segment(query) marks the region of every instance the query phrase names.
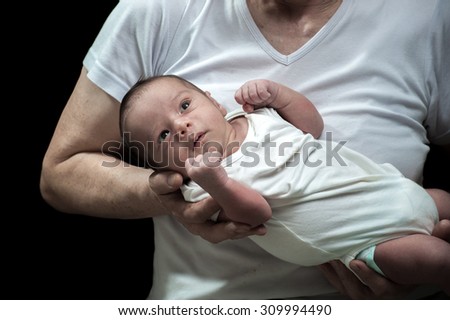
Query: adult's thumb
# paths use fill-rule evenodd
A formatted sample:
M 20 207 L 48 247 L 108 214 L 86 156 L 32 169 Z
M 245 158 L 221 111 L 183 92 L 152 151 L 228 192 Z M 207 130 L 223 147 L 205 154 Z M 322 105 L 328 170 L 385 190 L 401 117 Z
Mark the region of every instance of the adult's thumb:
M 158 172 L 154 171 L 149 177 L 149 186 L 151 190 L 157 194 L 162 194 L 160 195 L 171 193 L 179 189 L 183 182 L 183 177 L 179 173 L 171 171 L 166 171 Z

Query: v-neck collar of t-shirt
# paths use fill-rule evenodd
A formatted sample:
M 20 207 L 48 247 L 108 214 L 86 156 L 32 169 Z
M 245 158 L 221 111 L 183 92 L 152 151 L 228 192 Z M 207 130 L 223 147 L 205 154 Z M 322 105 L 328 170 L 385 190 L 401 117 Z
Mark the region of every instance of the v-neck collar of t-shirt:
M 350 6 L 353 0 L 344 0 L 334 15 L 330 19 L 309 41 L 294 52 L 288 55 L 282 54 L 273 47 L 261 32 L 254 21 L 248 8 L 246 0 L 239 0 L 238 5 L 240 13 L 251 33 L 257 42 L 266 53 L 279 63 L 286 65 L 291 64 L 304 56 L 319 44 L 327 37 L 337 24 L 340 22 Z

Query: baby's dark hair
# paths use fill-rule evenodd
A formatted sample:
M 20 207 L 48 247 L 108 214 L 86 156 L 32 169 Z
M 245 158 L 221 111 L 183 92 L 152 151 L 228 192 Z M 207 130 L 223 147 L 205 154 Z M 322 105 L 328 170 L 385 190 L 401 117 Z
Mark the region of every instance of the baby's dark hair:
M 177 75 L 158 75 L 145 78 L 140 78 L 128 91 L 124 96 L 120 105 L 119 124 L 120 134 L 122 139 L 124 150 L 128 155 L 131 163 L 138 166 L 156 169 L 156 166 L 151 159 L 148 158 L 148 153 L 145 146 L 140 143 L 133 142 L 130 138 L 130 132 L 127 132 L 125 126 L 125 120 L 127 115 L 130 111 L 136 100 L 144 91 L 144 89 L 148 89 L 150 84 L 159 80 L 169 78 L 178 80 L 184 83 L 205 95 L 205 92 L 189 81 Z

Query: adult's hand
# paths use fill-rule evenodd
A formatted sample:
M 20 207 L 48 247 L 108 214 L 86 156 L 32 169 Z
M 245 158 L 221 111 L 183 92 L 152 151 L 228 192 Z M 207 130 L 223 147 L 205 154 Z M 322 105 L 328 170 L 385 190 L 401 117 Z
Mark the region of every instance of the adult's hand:
M 329 282 L 333 286 L 342 294 L 352 299 L 401 299 L 414 289 L 410 286 L 399 285 L 393 282 L 379 274 L 366 265 L 362 260 L 354 260 L 350 262 L 350 267 L 358 276 L 358 277 L 341 262 L 336 260 L 319 266 L 320 269 Z
M 210 197 L 197 202 L 186 202 L 183 197 L 179 189 L 183 182 L 183 177 L 179 174 L 175 172 L 164 171 L 162 172 L 153 172 L 149 178 L 149 185 L 151 190 L 159 200 L 162 206 L 192 233 L 201 237 L 209 242 L 216 243 L 231 239 L 240 239 L 252 235 L 264 235 L 266 230 L 264 226 L 259 226 L 251 229 L 248 225 L 230 221 L 220 222 L 213 222 L 209 218 L 220 209 L 217 203 Z

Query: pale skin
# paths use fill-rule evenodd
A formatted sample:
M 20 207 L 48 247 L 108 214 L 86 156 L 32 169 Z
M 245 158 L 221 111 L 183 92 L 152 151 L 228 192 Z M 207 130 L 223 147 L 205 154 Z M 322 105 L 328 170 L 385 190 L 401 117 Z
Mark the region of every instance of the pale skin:
M 159 140 L 169 144 L 162 156 L 168 163 L 175 164 L 174 157 L 185 163 L 184 167 L 169 165 L 168 169 L 177 171 L 196 182 L 216 200 L 222 209 L 219 221 L 235 221 L 255 227 L 264 223 L 271 218 L 271 208 L 261 195 L 244 184 L 229 177 L 220 163 L 223 152 L 224 158 L 238 149 L 229 147 L 242 144 L 246 132 L 245 117 L 240 117 L 228 123 L 223 117 L 227 112 L 209 94 L 203 95 L 197 90 L 183 84 L 183 80 L 172 78 L 160 78 L 150 84 L 144 84 L 139 98 L 131 104 L 124 122 L 125 128 L 133 133 L 137 132 L 137 138 L 149 137 L 152 142 Z M 450 294 L 450 253 L 450 243 L 437 237 L 421 234 L 415 234 L 387 241 L 377 245 L 375 252 L 375 261 L 386 276 L 394 282 L 405 285 L 433 284 L 442 288 L 446 293 Z M 267 80 L 254 80 L 246 83 L 236 92 L 235 99 L 248 112 L 264 107 L 270 107 L 276 110 L 284 119 L 303 131 L 316 137 L 320 136 L 323 126 L 322 118 L 310 101 L 302 95 L 280 84 Z M 429 191 L 438 208 L 441 220 L 439 224 L 448 239 L 450 232 L 448 225 L 450 217 L 450 194 L 442 190 L 434 189 Z M 220 152 L 206 150 L 201 146 L 213 145 L 210 139 L 218 143 Z M 151 128 L 147 119 L 158 119 L 157 129 Z M 183 149 L 178 148 L 178 142 L 184 137 L 185 144 Z M 153 86 L 153 90 L 145 90 L 146 86 Z M 151 155 L 160 155 L 157 149 Z M 152 144 L 158 149 L 158 144 Z
M 43 161 L 40 187 L 42 195 L 47 202 L 55 208 L 63 212 L 108 218 L 132 219 L 153 217 L 159 215 L 172 214 L 192 232 L 211 242 L 217 243 L 229 239 L 236 239 L 265 232 L 264 228 L 258 227 L 252 229 L 247 225 L 233 222 L 213 223 L 208 218 L 220 208 L 215 201 L 209 198 L 197 203 L 185 203 L 178 190 L 182 182 L 182 175 L 167 172 L 150 175 L 148 170 L 136 167 L 127 166 L 120 160 L 103 152 L 104 143 L 121 140 L 117 124 L 119 120 L 119 102 L 98 87 L 87 78 L 87 70 L 82 68 L 78 81 L 62 113 Z M 253 17 L 260 27 L 264 26 L 263 34 L 278 51 L 287 54 L 296 50 L 309 40 L 328 20 L 340 5 L 340 1 L 299 0 L 285 1 L 270 0 L 264 1 L 248 1 L 249 7 Z M 344 265 L 337 263 L 323 266 L 324 275 L 341 293 L 352 298 L 381 298 L 398 297 L 411 289 L 397 285 L 380 276 L 369 268 L 361 261 L 354 260 L 351 267 L 367 285 L 363 285 Z M 105 164 L 117 164 L 113 166 L 105 166 Z

